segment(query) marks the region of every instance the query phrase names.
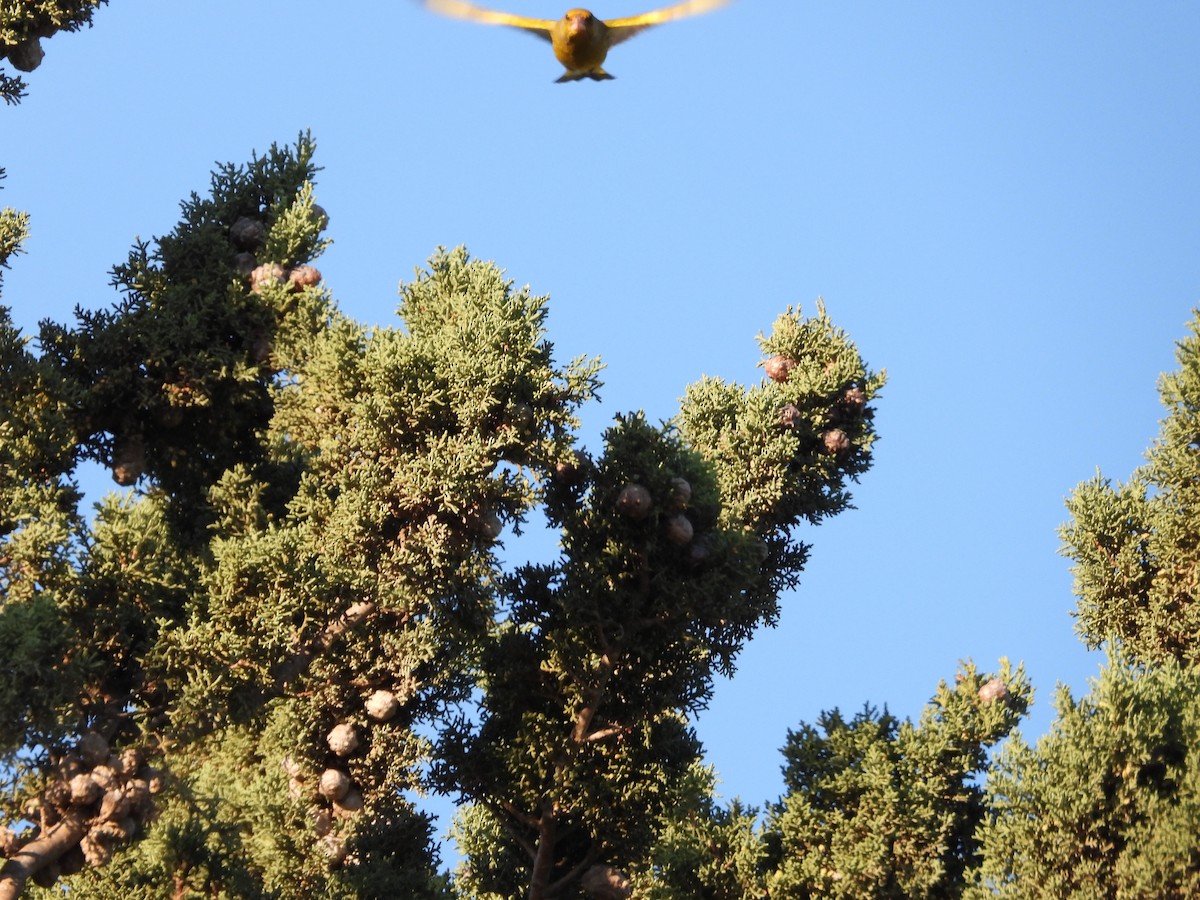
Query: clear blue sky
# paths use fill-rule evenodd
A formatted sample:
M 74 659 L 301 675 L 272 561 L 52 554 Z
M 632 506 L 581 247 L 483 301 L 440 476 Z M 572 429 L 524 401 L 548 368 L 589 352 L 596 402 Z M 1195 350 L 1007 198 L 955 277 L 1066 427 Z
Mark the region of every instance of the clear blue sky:
M 595 353 L 607 360 L 602 404 L 585 411 L 591 444 L 616 412 L 643 407 L 653 419 L 673 416 L 686 384 L 707 373 L 749 383 L 761 377 L 755 338 L 790 303 L 812 311 L 818 295 L 890 382 L 879 403 L 877 462 L 855 491 L 857 507 L 810 534 L 814 549 L 804 585 L 786 600 L 781 623 L 746 647 L 736 679 L 722 683 L 698 730 L 729 794 L 757 804 L 778 797 L 785 730 L 835 704 L 852 711 L 868 700 L 912 717 L 960 658 L 1024 660 L 1040 694 L 1026 736 L 1044 733 L 1057 680 L 1082 690 L 1101 662 L 1074 638 L 1069 565 L 1056 554 L 1065 494 L 1097 470 L 1123 480 L 1140 461 L 1161 416 L 1155 384 L 1200 297 L 1200 3 L 832 2 L 828 0 L 743 0 L 711 15 L 651 30 L 615 50 L 607 66 L 617 81 L 560 85 L 548 45 L 517 32 L 435 17 L 410 0 L 355 4 L 292 0 L 113 0 L 88 32 L 54 37 L 23 105 L 0 110 L 0 162 L 10 173 L 0 202 L 32 212 L 33 237 L 6 277 L 4 299 L 24 325 L 115 300 L 106 275 L 135 239 L 168 232 L 187 193 L 206 190 L 213 162 L 239 160 L 310 127 L 318 143 L 318 201 L 330 212 L 334 246 L 318 264 L 344 311 L 372 323 L 393 323 L 397 286 L 439 246 L 461 244 L 551 298 L 550 330 L 560 359 Z M 510 0 L 508 10 L 549 18 L 563 11 L 550 0 Z M 643 11 L 631 0 L 595 7 L 608 17 Z

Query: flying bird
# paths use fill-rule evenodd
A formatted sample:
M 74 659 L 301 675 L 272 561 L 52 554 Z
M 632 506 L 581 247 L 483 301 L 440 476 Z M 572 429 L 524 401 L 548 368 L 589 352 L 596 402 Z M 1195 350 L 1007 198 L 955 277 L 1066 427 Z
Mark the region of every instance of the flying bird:
M 579 8 L 568 10 L 559 20 L 539 19 L 485 9 L 463 0 L 424 0 L 425 7 L 448 16 L 521 29 L 550 42 L 556 57 L 566 70 L 556 82 L 563 83 L 587 78 L 600 81 L 614 78 L 602 66 L 611 47 L 627 40 L 646 28 L 683 17 L 704 13 L 726 4 L 730 0 L 688 0 L 638 15 L 606 20 L 599 19 L 588 10 Z

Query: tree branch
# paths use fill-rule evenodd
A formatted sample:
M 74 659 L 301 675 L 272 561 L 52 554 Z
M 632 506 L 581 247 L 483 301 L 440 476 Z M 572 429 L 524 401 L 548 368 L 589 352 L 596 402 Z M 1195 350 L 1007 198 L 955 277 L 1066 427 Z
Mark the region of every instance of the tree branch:
M 548 804 L 549 809 L 544 806 L 539 822 L 537 846 L 530 881 L 529 900 L 544 900 L 550 896 L 550 877 L 553 871 L 556 842 L 557 811 L 554 804 Z
M 71 812 L 42 835 L 26 844 L 10 858 L 0 870 L 0 900 L 16 900 L 23 890 L 28 879 L 43 868 L 62 857 L 66 852 L 79 843 L 86 831 L 83 816 L 76 812 Z
M 610 651 L 605 651 L 600 659 L 600 667 L 599 678 L 597 682 L 584 690 L 583 705 L 577 714 L 572 736 L 574 743 L 578 745 L 585 743 L 588 739 L 588 733 L 592 723 L 603 701 L 607 685 L 615 669 L 615 663 Z
M 599 850 L 594 842 L 583 858 L 583 859 L 564 876 L 550 886 L 550 895 L 552 896 L 566 887 L 579 877 L 599 859 Z
M 377 604 L 372 601 L 362 601 L 349 606 L 339 618 L 332 622 L 306 647 L 273 668 L 274 685 L 277 693 L 282 695 L 288 684 L 304 672 L 318 655 L 328 651 L 340 637 L 359 626 L 377 610 Z
M 626 727 L 615 725 L 588 734 L 585 740 L 588 742 L 595 742 L 619 735 L 627 731 Z

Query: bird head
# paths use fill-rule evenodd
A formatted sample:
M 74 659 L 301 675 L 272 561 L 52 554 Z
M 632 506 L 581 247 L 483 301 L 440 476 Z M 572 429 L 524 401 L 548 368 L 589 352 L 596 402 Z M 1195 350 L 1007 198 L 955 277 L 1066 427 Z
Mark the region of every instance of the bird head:
M 585 9 L 575 8 L 566 12 L 563 17 L 563 23 L 568 34 L 573 36 L 585 34 L 591 31 L 596 20 L 594 16 L 590 11 Z

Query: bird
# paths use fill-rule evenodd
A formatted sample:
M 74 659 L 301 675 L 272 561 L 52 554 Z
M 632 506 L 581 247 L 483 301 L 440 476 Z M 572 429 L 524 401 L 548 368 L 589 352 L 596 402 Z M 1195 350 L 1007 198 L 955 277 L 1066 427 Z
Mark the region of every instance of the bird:
M 727 4 L 730 0 L 685 0 L 653 11 L 626 17 L 602 20 L 586 9 L 578 8 L 570 9 L 559 20 L 541 19 L 485 9 L 463 0 L 423 0 L 427 9 L 447 16 L 521 29 L 550 42 L 556 57 L 566 70 L 555 82 L 562 83 L 590 79 L 596 82 L 615 78 L 602 67 L 610 49 L 649 27 L 688 16 L 705 13 Z

